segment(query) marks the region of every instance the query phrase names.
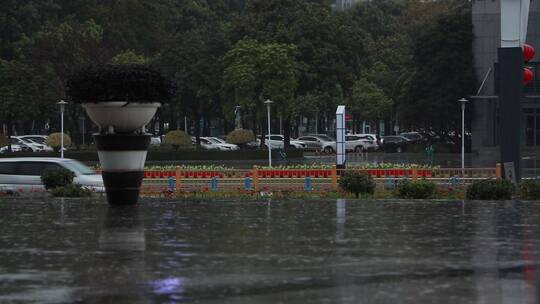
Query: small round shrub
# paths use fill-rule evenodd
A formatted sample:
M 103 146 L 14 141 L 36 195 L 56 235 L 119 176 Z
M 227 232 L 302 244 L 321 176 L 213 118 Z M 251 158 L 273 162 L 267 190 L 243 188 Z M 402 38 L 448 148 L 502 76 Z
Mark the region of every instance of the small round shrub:
M 82 187 L 81 185 L 77 184 L 68 184 L 68 185 L 57 187 L 51 190 L 51 194 L 55 197 L 89 197 L 92 195 L 92 191 L 88 189 Z
M 340 187 L 347 192 L 352 193 L 358 198 L 360 194 L 373 194 L 375 189 L 376 184 L 371 176 L 367 174 L 363 174 L 358 172 L 350 171 L 341 176 L 339 182 Z
M 436 194 L 436 187 L 435 183 L 426 180 L 410 181 L 406 180 L 399 183 L 396 189 L 396 193 L 397 197 L 404 199 L 424 199 L 433 198 Z
M 61 147 L 61 139 L 62 133 L 51 133 L 47 138 L 45 142 L 46 145 L 56 149 L 60 149 Z M 71 146 L 71 140 L 70 136 L 64 133 L 63 136 L 64 143 L 64 147 L 68 147 Z
M 466 198 L 470 200 L 507 200 L 511 199 L 513 194 L 515 190 L 515 186 L 509 181 L 500 179 L 501 180 L 493 179 L 486 179 L 479 181 L 475 182 L 468 187 L 466 191 Z
M 41 180 L 47 190 L 65 186 L 73 183 L 74 174 L 72 171 L 65 169 L 47 169 L 42 172 Z
M 173 131 L 168 132 L 165 137 L 164 143 L 170 145 L 177 151 L 180 146 L 191 146 L 192 142 L 191 141 L 191 136 L 186 133 L 182 131 L 177 130 L 173 130 Z
M 520 187 L 520 198 L 526 200 L 540 200 L 540 180 L 526 180 L 521 183 L 519 189 Z
M 238 129 L 231 132 L 227 135 L 227 140 L 225 140 L 229 143 L 240 145 L 244 145 L 255 140 L 255 136 L 251 130 L 242 129 Z
M 1 134 L 0 135 L 0 147 L 3 147 L 9 145 L 9 140 L 5 135 Z

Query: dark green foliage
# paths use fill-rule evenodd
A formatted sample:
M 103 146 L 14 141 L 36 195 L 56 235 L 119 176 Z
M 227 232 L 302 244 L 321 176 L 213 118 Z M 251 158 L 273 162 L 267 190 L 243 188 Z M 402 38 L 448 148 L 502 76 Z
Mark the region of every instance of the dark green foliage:
M 411 181 L 405 180 L 407 181 L 400 182 L 396 190 L 396 194 L 398 198 L 407 199 L 426 199 L 433 198 L 436 194 L 436 187 L 435 183 L 425 180 Z
M 526 200 L 539 200 L 540 198 L 540 180 L 525 180 L 527 181 L 523 181 L 520 185 L 520 198 Z
M 350 171 L 341 176 L 339 182 L 340 187 L 344 190 L 350 193 L 354 193 L 357 198 L 359 197 L 359 194 L 373 194 L 375 189 L 376 184 L 371 176 L 367 174 L 363 174 L 358 172 Z
M 444 133 L 450 130 L 459 130 L 460 117 L 460 104 L 456 101 L 465 95 L 474 93 L 477 88 L 474 69 L 472 44 L 473 38 L 471 11 L 468 5 L 457 8 L 451 8 L 418 26 L 412 33 L 412 53 L 414 64 L 410 77 L 403 82 L 403 90 L 398 111 L 401 120 L 409 129 L 422 128 L 429 129 L 438 133 Z
M 88 189 L 84 188 L 77 184 L 68 184 L 68 185 L 57 187 L 51 190 L 51 194 L 55 197 L 89 197 L 92 195 L 92 191 Z
M 173 95 L 173 91 L 171 83 L 167 80 L 157 71 L 142 65 L 104 65 L 100 66 L 88 66 L 74 73 L 67 83 L 67 93 L 70 97 L 72 101 L 80 103 L 91 102 L 124 101 L 133 102 L 168 102 Z
M 487 179 L 475 182 L 468 187 L 466 191 L 466 198 L 470 200 L 507 200 L 511 199 L 513 194 L 515 190 L 515 186 L 511 182 L 506 180 Z
M 65 169 L 47 169 L 43 171 L 41 176 L 41 180 L 47 190 L 65 186 L 73 183 L 74 174 L 72 171 Z

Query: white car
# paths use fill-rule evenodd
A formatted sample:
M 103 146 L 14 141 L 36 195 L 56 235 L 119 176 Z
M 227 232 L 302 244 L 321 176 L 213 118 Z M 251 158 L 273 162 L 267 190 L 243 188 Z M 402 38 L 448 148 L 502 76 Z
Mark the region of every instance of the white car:
M 285 139 L 284 135 L 276 134 L 272 134 L 269 141 L 268 136 L 269 135 L 265 135 L 265 145 L 267 149 L 269 145 L 270 144 L 271 149 L 283 149 L 284 147 Z M 295 148 L 298 149 L 302 149 L 306 148 L 306 144 L 304 142 L 297 140 L 295 140 L 291 138 L 290 141 L 290 145 Z M 257 139 L 258 144 L 260 147 L 260 139 Z
M 97 192 L 104 192 L 104 186 L 102 176 L 96 173 L 85 165 L 76 160 L 63 158 L 6 158 L 0 159 L 0 190 L 11 192 L 26 192 L 45 189 L 41 181 L 41 176 L 44 170 L 49 169 L 67 169 L 73 172 L 75 176 L 73 182 L 74 183 Z
M 15 136 L 20 139 L 29 146 L 34 147 L 39 151 L 51 152 L 55 150 L 54 149 L 46 144 L 45 142 L 47 138 L 47 136 L 43 135 L 24 135 L 20 136 Z
M 377 150 L 379 149 L 376 138 L 371 135 L 360 135 L 355 134 L 351 135 L 345 135 L 346 145 L 346 150 L 351 151 L 359 152 Z
M 210 150 L 229 151 L 238 150 L 239 148 L 238 146 L 231 144 L 226 143 L 224 144 L 216 140 L 212 140 L 208 137 L 200 137 L 200 145 L 203 149 Z M 192 137 L 192 143 L 196 144 L 196 139 Z
M 23 143 L 31 148 L 33 152 L 39 152 L 43 151 L 50 152 L 54 151 L 54 149 L 44 144 L 41 144 L 34 141 L 29 138 L 24 137 L 20 136 L 13 136 L 11 137 L 18 141 L 17 145 Z
M 296 139 L 306 144 L 308 149 L 325 152 L 326 153 L 334 153 L 336 150 L 336 143 L 335 139 L 323 134 L 312 135 L 302 136 Z
M 228 143 L 224 140 L 220 138 L 216 137 L 206 137 L 204 138 L 219 146 L 221 151 L 239 150 L 240 149 L 239 146 L 234 144 Z
M 20 139 L 13 136 L 11 138 L 11 151 L 14 152 L 34 152 L 38 151 L 36 147 L 32 147 L 24 142 L 24 141 Z M 0 153 L 7 153 L 9 150 L 9 145 L 0 148 Z

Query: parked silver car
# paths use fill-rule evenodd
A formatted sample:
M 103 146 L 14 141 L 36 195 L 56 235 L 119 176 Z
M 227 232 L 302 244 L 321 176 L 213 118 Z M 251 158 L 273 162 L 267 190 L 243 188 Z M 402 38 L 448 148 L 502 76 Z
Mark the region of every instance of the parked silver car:
M 312 135 L 302 136 L 296 139 L 306 144 L 306 149 L 314 150 L 318 151 L 322 151 L 326 153 L 334 153 L 336 150 L 336 140 L 326 135 L 316 134 L 318 135 Z
M 102 176 L 97 174 L 91 169 L 78 161 L 72 159 L 58 158 L 6 158 L 0 159 L 0 190 L 4 191 L 19 192 L 28 192 L 36 190 L 43 190 L 44 187 L 41 181 L 41 176 L 44 170 L 49 169 L 59 169 L 63 168 L 71 171 L 75 174 L 73 182 L 91 190 L 98 192 L 104 192 L 104 186 Z

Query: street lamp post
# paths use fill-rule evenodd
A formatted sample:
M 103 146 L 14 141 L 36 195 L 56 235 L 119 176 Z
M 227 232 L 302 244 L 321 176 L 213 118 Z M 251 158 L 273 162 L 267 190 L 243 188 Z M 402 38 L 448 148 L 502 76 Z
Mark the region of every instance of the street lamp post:
M 465 164 L 465 156 L 464 158 L 465 152 L 465 112 L 466 104 L 468 100 L 462 97 L 459 101 L 461 104 L 462 132 L 461 136 L 462 141 L 461 154 L 461 161 L 462 173 L 463 175 Z
M 64 158 L 64 135 L 64 115 L 65 105 L 69 104 L 63 100 L 60 100 L 60 101 L 56 103 L 60 105 L 61 117 L 61 150 L 60 148 L 61 154 L 61 158 Z
M 271 141 L 270 143 L 271 135 L 271 127 L 270 110 L 270 106 L 274 102 L 268 99 L 263 103 L 267 105 L 268 124 L 268 159 L 269 167 L 273 166 L 272 165 L 271 158 Z

